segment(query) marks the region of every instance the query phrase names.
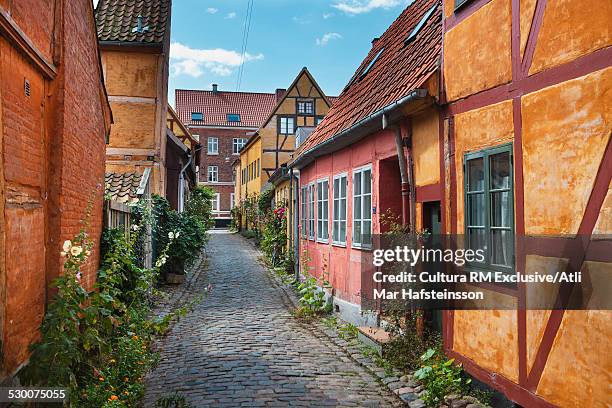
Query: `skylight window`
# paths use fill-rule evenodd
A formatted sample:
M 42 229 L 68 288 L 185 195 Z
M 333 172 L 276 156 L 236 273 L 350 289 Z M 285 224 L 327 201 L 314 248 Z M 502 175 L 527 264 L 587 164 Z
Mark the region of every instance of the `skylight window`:
M 384 50 L 384 47 L 382 47 L 366 67 L 362 72 L 359 77 L 360 80 L 364 78 L 372 68 L 375 64 L 381 55 Z
M 230 122 L 239 122 L 241 121 L 240 114 L 227 114 L 227 121 Z
M 191 120 L 196 121 L 201 121 L 204 119 L 203 114 L 204 113 L 198 112 L 192 112 L 191 115 Z
M 414 28 L 405 41 L 404 44 L 408 44 L 415 40 L 418 34 L 421 30 L 427 21 L 431 16 L 435 10 L 437 6 L 438 5 L 434 5 L 430 10 L 428 10 L 419 22 Z

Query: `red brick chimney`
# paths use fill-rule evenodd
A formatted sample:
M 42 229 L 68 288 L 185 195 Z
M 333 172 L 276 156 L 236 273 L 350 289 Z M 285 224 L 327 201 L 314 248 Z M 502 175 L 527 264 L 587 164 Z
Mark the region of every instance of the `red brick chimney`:
M 276 94 L 276 102 L 278 103 L 284 96 L 287 90 L 286 89 L 278 88 L 277 88 L 275 92 Z

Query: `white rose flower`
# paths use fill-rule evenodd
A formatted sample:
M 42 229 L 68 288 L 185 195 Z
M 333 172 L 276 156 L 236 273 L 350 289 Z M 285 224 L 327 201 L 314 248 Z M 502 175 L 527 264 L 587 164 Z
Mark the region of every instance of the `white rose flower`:
M 175 235 L 174 232 L 170 232 L 169 231 L 168 236 L 170 239 L 174 239 Z
M 140 227 L 136 224 L 135 223 L 132 227 L 132 228 L 134 231 L 138 231 Z
M 68 254 L 66 252 L 62 251 L 61 250 L 60 254 L 63 258 L 64 257 Z
M 70 253 L 74 256 L 77 256 L 81 254 L 83 250 L 82 247 L 78 246 L 74 246 L 70 249 Z
M 178 230 L 175 234 L 175 238 L 178 238 L 180 234 L 180 233 Z
M 69 252 L 72 246 L 72 244 L 70 240 L 66 240 L 63 245 L 63 247 L 62 247 L 64 252 Z

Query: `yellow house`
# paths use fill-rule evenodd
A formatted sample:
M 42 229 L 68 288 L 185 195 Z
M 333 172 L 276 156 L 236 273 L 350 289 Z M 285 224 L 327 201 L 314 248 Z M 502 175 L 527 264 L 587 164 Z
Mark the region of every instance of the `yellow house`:
M 241 202 L 248 196 L 257 195 L 262 191 L 271 175 L 282 165 L 289 161 L 296 145 L 296 130 L 301 127 L 315 127 L 327 113 L 332 105 L 333 99 L 326 96 L 308 70 L 304 67 L 279 101 L 273 111 L 259 129 L 249 140 L 240 152 L 240 160 L 234 168 L 236 175 L 236 202 Z

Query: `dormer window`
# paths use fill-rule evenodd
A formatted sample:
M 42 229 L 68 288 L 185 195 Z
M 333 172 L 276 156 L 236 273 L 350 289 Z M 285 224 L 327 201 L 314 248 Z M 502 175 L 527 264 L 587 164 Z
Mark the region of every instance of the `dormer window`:
M 373 67 L 381 55 L 384 50 L 383 46 L 372 59 L 362 72 L 359 77 L 359 80 L 363 79 Z
M 192 112 L 191 115 L 191 120 L 194 121 L 203 121 L 204 118 L 203 113 L 199 112 Z
M 241 121 L 241 119 L 240 114 L 227 114 L 227 121 L 230 122 L 236 122 L 236 123 Z
M 404 44 L 408 44 L 415 40 L 418 34 L 421 30 L 429 18 L 430 18 L 434 11 L 437 6 L 438 5 L 434 5 L 430 10 L 428 10 L 419 22 L 414 28 L 405 41 Z

